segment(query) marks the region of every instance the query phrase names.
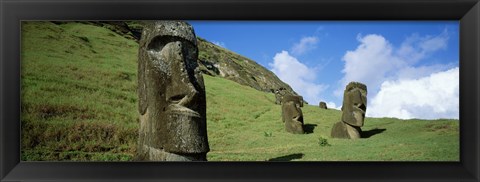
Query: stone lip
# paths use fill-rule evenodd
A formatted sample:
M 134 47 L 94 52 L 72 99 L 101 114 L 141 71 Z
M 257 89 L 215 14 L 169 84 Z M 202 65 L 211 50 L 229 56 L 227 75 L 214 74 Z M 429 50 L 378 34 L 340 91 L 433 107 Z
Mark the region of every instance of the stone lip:
M 199 113 L 187 107 L 177 104 L 171 104 L 165 108 L 167 109 L 165 110 L 166 114 L 172 114 L 183 115 L 191 117 L 195 117 L 200 118 L 201 116 Z

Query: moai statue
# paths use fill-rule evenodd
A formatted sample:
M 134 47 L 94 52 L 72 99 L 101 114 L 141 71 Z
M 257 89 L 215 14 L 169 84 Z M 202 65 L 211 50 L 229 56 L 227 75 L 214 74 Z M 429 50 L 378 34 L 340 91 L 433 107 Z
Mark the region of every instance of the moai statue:
M 340 122 L 335 123 L 333 127 L 331 132 L 331 136 L 335 138 L 344 138 L 355 139 L 361 137 L 361 128 L 364 124 L 364 120 L 366 111 L 367 99 L 367 88 L 364 84 L 357 82 L 350 82 L 346 87 L 344 94 L 342 109 L 342 117 Z
M 276 101 L 275 99 L 275 104 L 280 105 L 281 104 L 281 100 L 280 91 L 278 90 L 276 90 L 274 91 L 275 97 Z
M 319 107 L 322 109 L 327 109 L 327 107 L 326 103 L 322 101 L 322 102 L 319 103 Z
M 275 91 L 275 97 L 276 99 L 275 104 L 281 105 L 282 103 L 283 96 L 286 94 L 286 89 L 284 88 L 280 88 L 276 90 Z
M 304 122 L 303 119 L 303 115 L 302 111 L 300 107 L 302 107 L 302 100 L 303 100 L 301 96 L 286 95 L 283 97 L 282 104 L 282 121 L 284 122 L 286 131 L 295 134 L 302 134 L 304 133 L 303 126 Z
M 297 96 L 299 101 L 298 102 L 300 103 L 300 107 L 303 107 L 304 106 L 304 102 L 306 101 L 304 101 L 302 96 Z
M 177 21 L 150 21 L 145 24 L 139 44 L 138 67 L 138 86 L 140 119 L 139 136 L 136 160 L 157 161 L 205 161 L 209 146 L 207 137 L 206 116 L 206 99 L 204 81 L 197 64 L 198 51 L 195 34 L 192 26 L 185 22 Z

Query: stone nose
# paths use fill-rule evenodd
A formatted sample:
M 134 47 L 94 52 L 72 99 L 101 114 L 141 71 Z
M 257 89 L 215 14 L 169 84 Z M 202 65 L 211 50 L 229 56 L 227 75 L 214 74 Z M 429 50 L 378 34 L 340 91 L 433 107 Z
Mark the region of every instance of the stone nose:
M 169 87 L 166 88 L 166 95 L 167 99 L 170 103 L 177 104 L 184 106 L 188 105 L 197 92 L 193 86 L 190 79 L 189 75 L 189 71 L 186 65 L 187 60 L 184 54 L 184 46 L 181 41 L 177 41 L 167 44 L 167 47 L 172 51 L 168 54 L 171 70 L 170 79 L 171 83 Z

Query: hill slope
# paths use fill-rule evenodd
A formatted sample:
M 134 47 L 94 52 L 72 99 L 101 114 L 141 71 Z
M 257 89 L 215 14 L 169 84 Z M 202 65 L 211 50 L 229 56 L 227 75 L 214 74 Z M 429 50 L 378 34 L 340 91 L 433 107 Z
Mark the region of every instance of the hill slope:
M 30 161 L 43 160 L 71 160 L 126 161 L 131 160 L 135 151 L 138 123 L 136 86 L 137 78 L 136 74 L 138 45 L 135 41 L 119 35 L 106 28 L 80 23 L 55 24 L 48 22 L 22 22 L 22 61 L 21 65 L 22 109 L 21 117 L 22 127 L 22 160 Z M 204 75 L 207 97 L 207 125 L 211 151 L 206 155 L 209 161 L 283 161 L 298 160 L 309 161 L 313 160 L 328 161 L 348 160 L 453 161 L 459 161 L 459 120 L 402 120 L 390 118 L 366 118 L 365 125 L 362 129 L 367 138 L 356 140 L 333 139 L 329 137 L 331 126 L 340 119 L 341 112 L 337 110 L 322 110 L 315 106 L 306 105 L 303 110 L 307 134 L 295 135 L 284 132 L 280 107 L 274 104 L 275 95 L 219 77 Z
M 419 120 L 402 120 L 391 118 L 366 118 L 365 125 L 362 129 L 365 137 L 359 140 L 330 139 L 330 131 L 333 124 L 341 119 L 341 111 L 330 109 L 326 110 L 320 109 L 316 106 L 306 105 L 302 108 L 307 134 L 296 135 L 285 132 L 281 118 L 281 105 L 274 105 L 274 94 L 259 92 L 251 88 L 242 86 L 224 79 L 205 76 L 207 96 L 207 105 L 208 131 L 211 149 L 208 155 L 208 160 L 233 161 L 263 161 L 267 160 L 274 161 L 299 160 L 304 161 L 346 161 L 350 160 L 369 161 L 373 160 L 388 161 L 395 160 L 404 161 L 431 160 L 450 161 L 459 159 L 459 153 L 458 120 L 437 120 L 433 121 Z M 326 141 L 330 146 L 324 146 Z

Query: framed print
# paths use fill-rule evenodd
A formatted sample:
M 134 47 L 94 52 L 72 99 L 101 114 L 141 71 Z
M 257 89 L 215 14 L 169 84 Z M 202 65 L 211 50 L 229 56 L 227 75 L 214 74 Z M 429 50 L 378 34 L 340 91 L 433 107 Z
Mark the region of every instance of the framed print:
M 290 181 L 401 181 L 479 181 L 478 122 L 478 73 L 480 33 L 479 29 L 480 7 L 477 0 L 455 1 L 309 1 L 126 1 L 1 1 L 1 34 L 0 177 L 1 181 L 92 181 L 113 180 L 200 181 L 204 180 L 249 181 L 285 180 Z

